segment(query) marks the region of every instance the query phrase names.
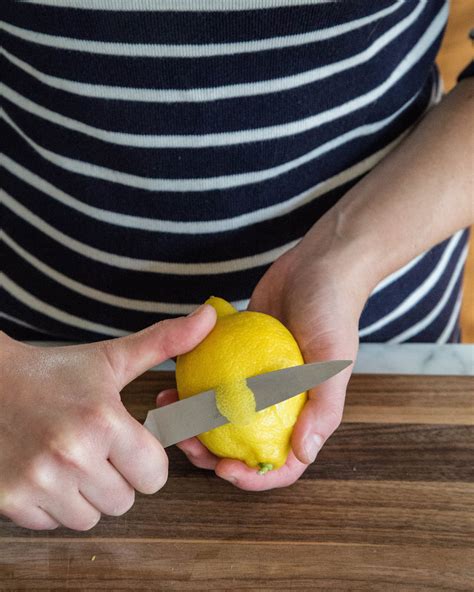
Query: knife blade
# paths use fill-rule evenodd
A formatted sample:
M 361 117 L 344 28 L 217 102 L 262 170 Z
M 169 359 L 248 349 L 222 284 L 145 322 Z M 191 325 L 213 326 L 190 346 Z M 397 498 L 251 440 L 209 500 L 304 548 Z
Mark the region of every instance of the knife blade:
M 220 426 L 230 422 L 217 409 L 214 390 L 209 390 L 196 395 L 148 412 L 144 425 L 160 442 L 165 447 Z M 349 360 L 335 360 L 335 361 L 311 363 L 266 373 L 246 379 L 247 386 L 251 389 L 255 396 L 257 412 L 308 390 L 336 375 L 353 362 Z

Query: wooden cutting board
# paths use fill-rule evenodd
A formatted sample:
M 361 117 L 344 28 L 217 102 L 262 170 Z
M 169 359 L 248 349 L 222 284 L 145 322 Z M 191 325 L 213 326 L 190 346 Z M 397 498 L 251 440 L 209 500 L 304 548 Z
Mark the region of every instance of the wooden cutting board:
M 135 506 L 123 518 L 105 518 L 88 533 L 76 533 L 61 529 L 47 533 L 22 530 L 0 518 L 0 590 L 49 590 L 258 591 L 320 590 L 341 591 L 472 591 L 474 587 L 473 518 L 474 378 L 452 377 L 357 375 L 351 379 L 344 422 L 302 478 L 293 487 L 261 493 L 246 493 L 217 478 L 213 473 L 193 468 L 177 449 L 170 449 L 170 476 L 165 488 L 155 496 L 138 496 Z M 173 383 L 172 373 L 148 373 L 130 385 L 122 396 L 132 415 L 143 421 L 147 409 L 152 407 L 154 394 Z

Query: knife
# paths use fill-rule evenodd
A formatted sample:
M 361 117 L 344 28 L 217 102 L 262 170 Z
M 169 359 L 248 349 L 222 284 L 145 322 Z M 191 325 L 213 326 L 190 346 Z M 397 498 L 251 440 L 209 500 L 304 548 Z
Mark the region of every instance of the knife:
M 165 448 L 183 440 L 229 423 L 228 419 L 220 414 L 217 408 L 214 390 L 208 390 L 196 395 L 148 412 L 144 425 L 160 442 Z M 308 390 L 336 375 L 353 362 L 349 360 L 335 360 L 337 361 L 311 363 L 262 374 L 246 379 L 246 383 L 253 393 L 255 397 L 257 412 Z

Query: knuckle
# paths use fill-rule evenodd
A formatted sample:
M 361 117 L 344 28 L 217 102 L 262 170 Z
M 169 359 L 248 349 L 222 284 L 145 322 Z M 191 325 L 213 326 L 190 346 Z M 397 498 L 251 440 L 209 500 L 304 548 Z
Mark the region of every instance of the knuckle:
M 103 341 L 96 344 L 98 351 L 102 357 L 102 359 L 106 364 L 112 373 L 116 375 L 122 373 L 126 364 L 125 357 L 122 355 L 120 347 L 117 347 L 116 339 L 110 339 Z
M 84 415 L 85 422 L 88 427 L 94 431 L 94 434 L 99 434 L 103 435 L 114 431 L 117 425 L 117 415 L 114 406 L 110 403 L 98 403 L 87 410 Z
M 48 450 L 50 455 L 58 462 L 62 465 L 77 470 L 83 470 L 85 466 L 85 454 L 84 447 L 80 439 L 72 436 L 63 436 L 50 439 L 48 443 Z
M 54 483 L 54 475 L 51 467 L 49 463 L 45 462 L 45 459 L 41 457 L 37 457 L 30 462 L 24 469 L 24 477 L 27 484 L 41 490 L 48 490 Z
M 81 471 L 85 470 L 90 452 L 91 442 L 104 441 L 116 430 L 117 420 L 117 414 L 113 406 L 100 403 L 82 410 L 80 417 L 80 425 L 72 428 L 68 433 L 50 434 L 45 436 L 45 449 L 53 460 L 63 466 Z

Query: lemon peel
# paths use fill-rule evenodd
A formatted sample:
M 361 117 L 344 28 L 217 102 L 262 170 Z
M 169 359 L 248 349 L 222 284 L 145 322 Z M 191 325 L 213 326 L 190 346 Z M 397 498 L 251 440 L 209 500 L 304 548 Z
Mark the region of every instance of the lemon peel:
M 239 379 L 231 382 L 218 385 L 215 389 L 215 398 L 217 408 L 221 414 L 229 420 L 229 422 L 236 426 L 244 426 L 253 422 L 256 418 L 256 403 L 254 394 L 248 386 L 245 379 Z

